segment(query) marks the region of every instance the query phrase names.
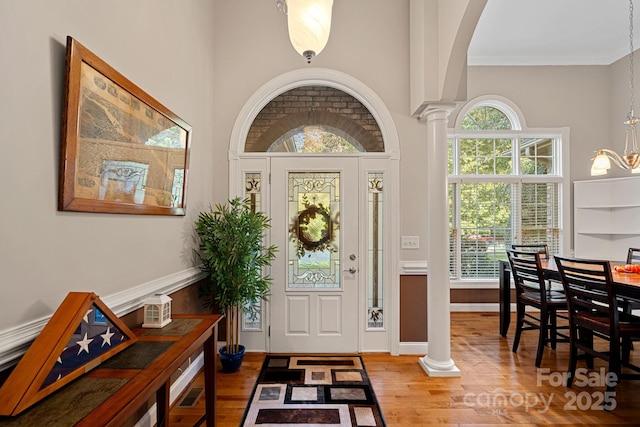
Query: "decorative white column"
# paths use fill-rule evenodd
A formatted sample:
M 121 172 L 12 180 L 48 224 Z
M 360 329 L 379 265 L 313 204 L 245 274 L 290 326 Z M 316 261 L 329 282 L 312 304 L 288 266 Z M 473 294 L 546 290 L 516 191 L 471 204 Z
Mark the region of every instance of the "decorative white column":
M 449 247 L 448 190 L 447 182 L 448 168 L 448 152 L 447 121 L 449 114 L 455 106 L 448 104 L 441 105 L 429 105 L 421 117 L 427 123 L 427 204 L 427 254 L 428 276 L 427 292 L 428 354 L 418 360 L 428 376 L 460 376 L 460 371 L 451 358 L 450 313 Z

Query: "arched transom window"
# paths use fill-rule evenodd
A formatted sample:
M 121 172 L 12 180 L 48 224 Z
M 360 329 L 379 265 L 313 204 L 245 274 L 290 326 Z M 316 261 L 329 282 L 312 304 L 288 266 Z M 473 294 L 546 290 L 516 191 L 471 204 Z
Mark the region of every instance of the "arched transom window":
M 249 130 L 245 145 L 245 152 L 281 152 L 326 153 L 384 152 L 384 145 L 381 132 L 377 122 L 371 113 L 357 98 L 338 89 L 325 86 L 302 86 L 282 93 L 268 103 L 255 118 Z

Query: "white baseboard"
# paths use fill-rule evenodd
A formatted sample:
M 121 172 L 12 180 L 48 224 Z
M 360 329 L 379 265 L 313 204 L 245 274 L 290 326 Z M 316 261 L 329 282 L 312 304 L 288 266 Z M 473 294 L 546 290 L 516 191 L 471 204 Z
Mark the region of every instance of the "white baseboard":
M 424 355 L 428 353 L 428 342 L 401 342 L 399 347 L 399 355 L 412 355 L 414 354 L 419 355 Z
M 450 311 L 453 312 L 500 312 L 500 303 L 450 303 Z M 516 311 L 516 304 L 512 303 L 510 307 L 511 311 Z

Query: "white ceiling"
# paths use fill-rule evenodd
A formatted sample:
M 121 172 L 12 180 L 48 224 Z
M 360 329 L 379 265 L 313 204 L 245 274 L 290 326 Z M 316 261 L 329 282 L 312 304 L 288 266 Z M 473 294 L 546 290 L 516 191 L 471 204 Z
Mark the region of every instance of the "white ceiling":
M 629 0 L 488 0 L 471 42 L 468 53 L 468 65 L 608 65 L 629 54 Z M 640 47 L 640 2 L 634 2 L 634 50 Z

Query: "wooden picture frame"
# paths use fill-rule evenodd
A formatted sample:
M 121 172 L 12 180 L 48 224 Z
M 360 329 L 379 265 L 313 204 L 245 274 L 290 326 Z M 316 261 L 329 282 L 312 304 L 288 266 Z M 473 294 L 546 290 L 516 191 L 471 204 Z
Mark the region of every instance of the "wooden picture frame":
M 71 37 L 67 37 L 65 100 L 63 112 L 58 209 L 64 211 L 165 215 L 185 215 L 186 195 L 191 128 L 187 123 Z

